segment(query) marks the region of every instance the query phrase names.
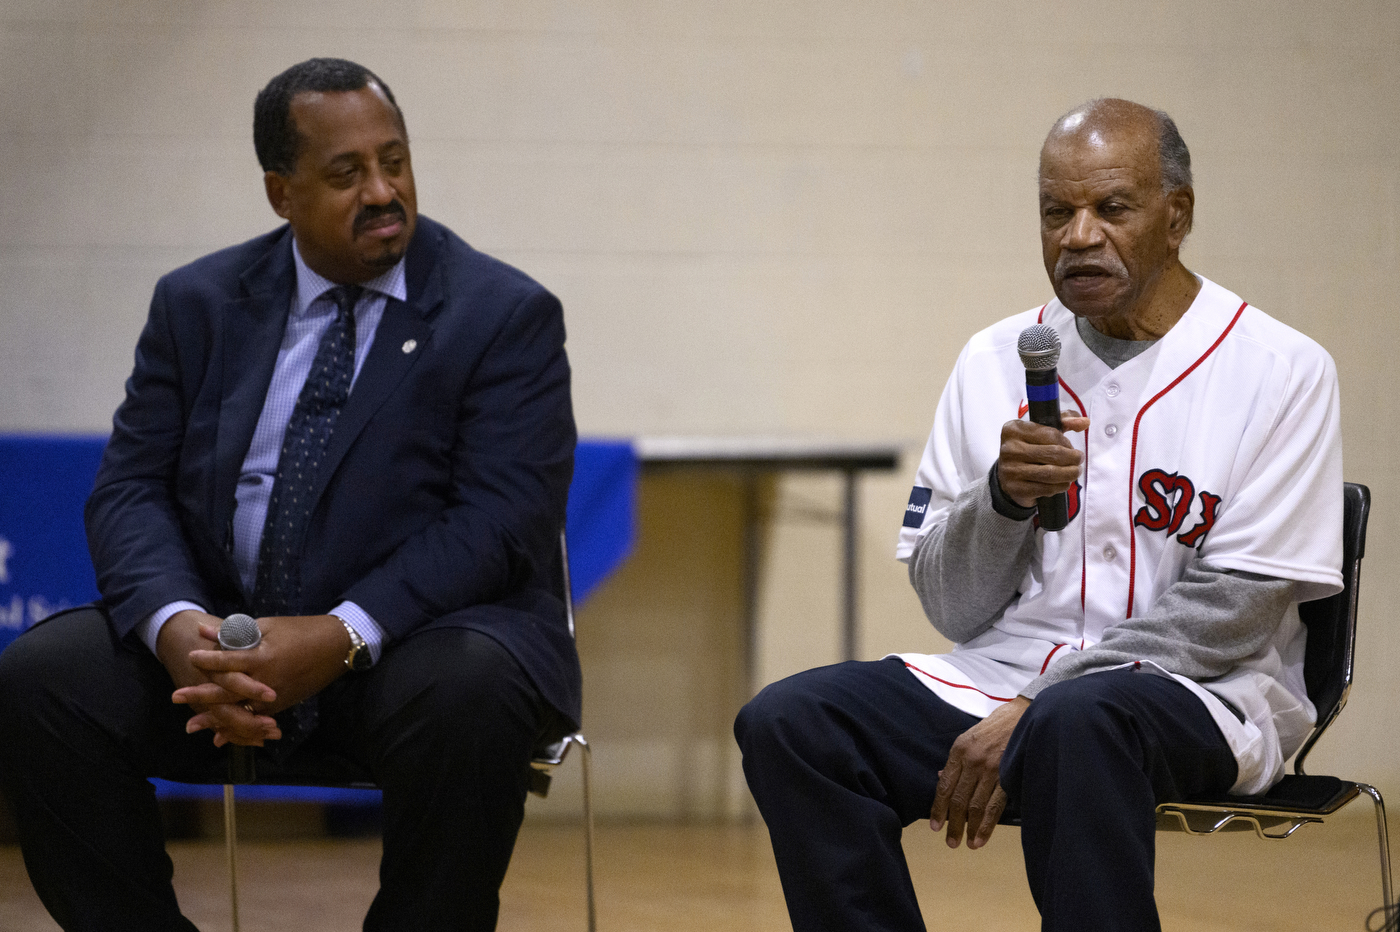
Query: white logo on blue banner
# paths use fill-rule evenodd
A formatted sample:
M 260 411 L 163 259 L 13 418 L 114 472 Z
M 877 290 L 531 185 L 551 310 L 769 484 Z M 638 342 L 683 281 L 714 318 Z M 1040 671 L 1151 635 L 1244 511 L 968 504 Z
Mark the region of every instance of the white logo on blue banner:
M 86 437 L 0 434 L 0 535 L 0 649 L 4 648 L 24 629 L 58 611 L 93 600 L 97 593 L 83 525 L 83 505 L 92 488 L 106 437 Z

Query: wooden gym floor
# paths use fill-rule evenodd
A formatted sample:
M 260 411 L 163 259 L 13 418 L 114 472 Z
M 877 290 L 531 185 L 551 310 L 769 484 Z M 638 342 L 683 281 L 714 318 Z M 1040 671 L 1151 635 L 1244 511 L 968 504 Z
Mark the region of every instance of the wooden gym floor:
M 1308 826 L 1286 842 L 1264 842 L 1247 833 L 1204 839 L 1159 833 L 1158 898 L 1166 930 L 1176 932 L 1363 932 L 1368 911 L 1380 902 L 1374 823 L 1356 802 L 1353 814 L 1322 826 Z M 790 927 L 763 825 L 649 824 L 603 823 L 597 829 L 598 926 L 602 932 L 778 932 Z M 241 925 L 246 932 L 344 932 L 357 928 L 376 887 L 377 838 L 299 838 L 279 841 L 247 841 L 240 847 Z M 1017 829 L 1001 829 L 981 852 L 950 851 L 920 823 L 907 830 L 904 842 L 927 921 L 932 930 L 1035 930 L 1039 923 L 1021 871 Z M 501 932 L 584 930 L 582 831 L 577 823 L 527 821 L 502 893 Z M 171 842 L 178 891 L 184 910 L 204 932 L 229 930 L 224 850 L 220 840 Z M 0 928 L 9 932 L 56 931 L 30 887 L 16 845 L 0 844 Z

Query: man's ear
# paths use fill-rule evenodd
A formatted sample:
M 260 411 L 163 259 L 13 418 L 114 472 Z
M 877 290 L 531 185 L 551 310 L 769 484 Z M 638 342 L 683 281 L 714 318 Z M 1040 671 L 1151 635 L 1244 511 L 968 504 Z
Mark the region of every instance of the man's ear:
M 280 217 L 285 220 L 290 218 L 290 178 L 274 171 L 266 171 L 264 177 L 265 190 L 267 198 L 275 213 Z
M 1174 248 L 1179 248 L 1186 237 L 1191 231 L 1193 224 L 1194 200 L 1194 191 L 1189 185 L 1173 190 L 1168 196 L 1169 222 L 1169 240 Z

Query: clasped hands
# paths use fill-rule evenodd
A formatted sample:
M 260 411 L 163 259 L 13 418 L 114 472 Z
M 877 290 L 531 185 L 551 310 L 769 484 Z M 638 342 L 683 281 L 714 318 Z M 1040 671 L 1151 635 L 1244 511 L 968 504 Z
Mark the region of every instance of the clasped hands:
M 182 611 L 171 617 L 160 629 L 156 652 L 177 686 L 171 701 L 189 706 L 195 711 L 186 724 L 188 734 L 210 728 L 215 746 L 230 744 L 258 746 L 282 736 L 273 715 L 321 691 L 345 671 L 344 659 L 351 644 L 341 620 L 331 615 L 258 618 L 263 640 L 256 648 L 240 651 L 220 651 L 217 639 L 222 618 L 195 611 Z

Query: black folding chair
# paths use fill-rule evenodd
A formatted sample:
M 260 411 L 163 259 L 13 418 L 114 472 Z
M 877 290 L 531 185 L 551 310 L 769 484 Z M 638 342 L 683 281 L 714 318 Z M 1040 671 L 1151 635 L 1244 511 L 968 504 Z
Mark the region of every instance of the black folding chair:
M 1344 496 L 1342 591 L 1328 598 L 1299 604 L 1299 613 L 1308 630 L 1304 673 L 1307 692 L 1317 711 L 1317 723 L 1295 758 L 1294 770 L 1266 793 L 1253 796 L 1222 796 L 1167 803 L 1157 806 L 1158 830 L 1183 831 L 1193 835 L 1207 835 L 1222 831 L 1254 830 L 1262 839 L 1284 839 L 1307 823 L 1320 823 L 1363 794 L 1372 798 L 1377 824 L 1383 900 L 1387 908 L 1393 908 L 1390 860 L 1385 811 L 1381 793 L 1369 784 L 1305 773 L 1304 760 L 1328 726 L 1336 719 L 1346 702 L 1352 684 L 1360 567 L 1364 549 L 1370 501 L 1369 489 L 1364 485 L 1345 483 Z
M 585 839 L 585 871 L 588 932 L 596 932 L 593 857 L 594 846 L 591 801 L 591 748 L 580 730 L 533 751 L 530 767 L 529 792 L 542 798 L 547 795 L 553 770 L 563 762 L 571 747 L 577 746 L 582 752 L 583 799 Z M 230 884 L 232 932 L 240 932 L 238 907 L 236 814 L 233 784 L 225 784 L 223 795 L 226 846 Z M 377 789 L 376 784 L 366 775 L 310 774 L 294 783 L 290 780 L 265 781 L 269 784 L 340 787 L 358 789 Z M 559 549 L 561 588 L 570 635 L 575 632 L 565 533 L 561 531 Z

